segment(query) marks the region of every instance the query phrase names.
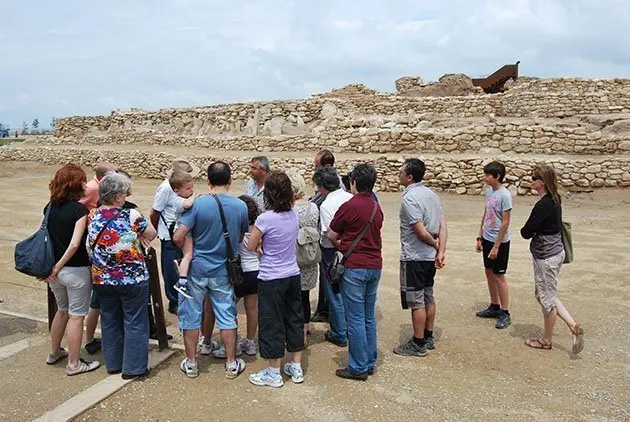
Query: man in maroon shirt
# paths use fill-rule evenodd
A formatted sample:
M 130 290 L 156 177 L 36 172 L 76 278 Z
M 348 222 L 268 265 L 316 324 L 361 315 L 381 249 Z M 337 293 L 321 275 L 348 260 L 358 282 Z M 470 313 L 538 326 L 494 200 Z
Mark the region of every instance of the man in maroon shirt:
M 377 177 L 375 167 L 368 163 L 356 165 L 350 176 L 351 191 L 355 195 L 339 208 L 329 226 L 327 236 L 340 252 L 345 254 L 366 226 L 367 228 L 363 236 L 352 251 L 344 264 L 345 269 L 341 283 L 341 291 L 348 325 L 349 357 L 348 367 L 336 370 L 336 375 L 342 378 L 365 381 L 374 371 L 377 358 L 377 335 L 375 313 L 375 305 L 382 266 L 381 241 L 381 232 L 383 221 L 383 213 L 378 203 L 373 199 L 372 192 Z

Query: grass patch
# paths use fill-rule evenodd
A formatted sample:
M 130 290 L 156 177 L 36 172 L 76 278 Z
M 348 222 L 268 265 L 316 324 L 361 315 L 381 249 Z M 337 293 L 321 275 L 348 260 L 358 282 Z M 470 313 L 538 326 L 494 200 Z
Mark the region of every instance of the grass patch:
M 21 142 L 25 140 L 24 138 L 13 138 L 10 137 L 6 138 L 0 138 L 0 146 L 3 146 L 8 145 L 15 142 Z

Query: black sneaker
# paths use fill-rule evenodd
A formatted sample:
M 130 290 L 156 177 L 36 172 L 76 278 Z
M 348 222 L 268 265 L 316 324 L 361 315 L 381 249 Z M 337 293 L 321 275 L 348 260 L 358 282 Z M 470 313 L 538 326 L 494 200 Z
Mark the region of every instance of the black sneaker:
M 432 337 L 426 337 L 425 340 L 425 345 L 428 350 L 432 350 L 435 349 L 435 339 Z
M 337 369 L 336 372 L 336 376 L 337 376 L 341 378 L 355 380 L 362 381 L 366 381 L 368 378 L 368 372 L 363 372 L 365 373 L 355 375 L 351 374 L 347 368 L 343 368 L 341 369 Z
M 498 329 L 502 329 L 508 327 L 511 323 L 511 316 L 503 312 L 501 312 L 501 313 L 497 319 L 495 327 Z
M 476 312 L 476 316 L 482 318 L 498 318 L 501 314 L 501 310 L 499 309 L 492 309 L 489 305 L 489 307 L 481 311 Z
M 95 338 L 94 339 L 87 343 L 86 343 L 84 347 L 88 354 L 95 354 L 100 350 L 102 346 L 101 339 Z
M 158 340 L 158 336 L 157 332 L 153 331 L 151 331 L 149 337 L 150 339 L 154 340 Z M 173 336 L 169 334 L 167 334 L 167 340 L 172 340 L 173 338 Z
M 395 354 L 403 356 L 414 356 L 423 357 L 428 355 L 428 351 L 426 345 L 420 346 L 415 343 L 412 338 L 410 341 L 404 344 L 397 346 L 393 351 Z
M 339 347 L 347 347 L 348 343 L 347 341 L 341 341 L 333 338 L 332 333 L 333 332 L 329 330 L 325 332 L 324 336 L 325 340 Z

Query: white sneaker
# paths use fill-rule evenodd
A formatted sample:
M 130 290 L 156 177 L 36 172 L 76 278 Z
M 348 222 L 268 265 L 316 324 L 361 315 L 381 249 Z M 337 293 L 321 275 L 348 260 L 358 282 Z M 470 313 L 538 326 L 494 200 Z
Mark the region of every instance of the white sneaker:
M 250 383 L 259 386 L 269 386 L 274 388 L 278 388 L 283 386 L 284 382 L 281 375 L 278 373 L 272 373 L 269 368 L 265 368 L 257 373 L 249 375 L 249 379 Z
M 226 352 L 224 345 L 220 345 L 216 350 L 212 351 L 212 355 L 216 358 L 224 359 L 227 357 Z M 237 341 L 236 346 L 236 351 L 235 355 L 237 356 L 241 356 L 243 352 L 239 343 Z
M 203 355 L 210 355 L 216 350 L 220 347 L 217 341 L 213 340 L 212 340 L 210 344 L 208 344 L 202 341 L 200 350 L 200 354 Z
M 234 379 L 244 371 L 246 367 L 246 362 L 242 359 L 236 359 L 234 363 L 228 367 L 226 363 L 226 365 L 225 369 L 226 373 L 226 378 L 230 379 Z
M 304 376 L 302 367 L 299 365 L 291 363 L 286 363 L 284 366 L 284 372 L 287 376 L 291 377 L 291 380 L 295 383 L 300 383 L 304 382 Z
M 257 354 L 257 345 L 256 341 L 257 340 L 244 338 L 238 343 L 238 347 L 248 355 L 253 356 Z
M 194 378 L 198 376 L 199 374 L 198 367 L 196 363 L 193 365 L 189 364 L 186 357 L 185 356 L 180 365 L 180 370 L 190 378 Z

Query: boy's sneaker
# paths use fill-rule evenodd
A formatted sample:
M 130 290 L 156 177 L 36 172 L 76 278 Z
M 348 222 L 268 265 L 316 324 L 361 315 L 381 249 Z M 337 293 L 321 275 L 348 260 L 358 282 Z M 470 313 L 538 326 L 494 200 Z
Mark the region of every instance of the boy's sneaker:
M 301 365 L 297 365 L 290 362 L 285 364 L 283 369 L 285 374 L 290 377 L 294 383 L 300 383 L 304 382 L 304 377 L 303 370 Z
M 501 312 L 497 319 L 495 327 L 498 329 L 502 329 L 508 327 L 511 323 L 511 316 L 503 312 Z
M 85 350 L 90 354 L 95 354 L 101 349 L 102 345 L 101 339 L 97 338 L 94 338 L 89 342 L 84 345 Z
M 194 378 L 198 376 L 199 375 L 198 366 L 197 364 L 192 365 L 187 362 L 187 358 L 184 358 L 181 363 L 180 366 L 181 371 L 186 374 L 189 378 Z
M 189 289 L 187 285 L 187 280 L 185 279 L 180 278 L 176 284 L 174 285 L 174 289 L 183 296 L 187 299 L 191 299 L 193 298 Z
M 257 354 L 257 345 L 256 341 L 257 340 L 244 338 L 240 340 L 238 344 L 237 350 L 238 352 L 238 347 L 248 355 L 253 356 Z
M 212 351 L 212 355 L 216 358 L 224 359 L 227 357 L 225 347 L 224 345 L 220 345 L 216 350 Z M 237 356 L 241 356 L 243 352 L 241 348 L 240 343 L 237 338 L 235 355 Z
M 425 340 L 425 346 L 428 350 L 432 350 L 435 349 L 435 339 L 432 337 L 426 337 Z
M 487 306 L 489 307 L 481 311 L 476 312 L 476 316 L 482 318 L 497 318 L 501 315 L 501 310 L 499 309 L 495 309 L 490 306 Z
M 426 345 L 422 346 L 418 346 L 412 338 L 411 340 L 404 344 L 398 346 L 392 351 L 396 354 L 403 356 L 414 356 L 423 357 L 428 355 L 428 351 Z
M 203 355 L 211 355 L 215 350 L 219 349 L 219 345 L 217 341 L 213 340 L 212 339 L 210 343 L 209 344 L 204 341 L 202 341 L 200 350 L 200 354 Z
M 257 373 L 249 375 L 249 379 L 250 383 L 259 386 L 269 386 L 274 388 L 278 388 L 283 386 L 284 382 L 281 375 L 282 374 L 270 372 L 269 368 L 265 368 Z
M 226 374 L 226 378 L 230 379 L 234 379 L 244 371 L 246 367 L 246 362 L 242 359 L 236 359 L 233 363 L 233 364 L 229 366 L 226 364 L 225 370 Z

